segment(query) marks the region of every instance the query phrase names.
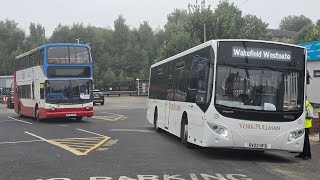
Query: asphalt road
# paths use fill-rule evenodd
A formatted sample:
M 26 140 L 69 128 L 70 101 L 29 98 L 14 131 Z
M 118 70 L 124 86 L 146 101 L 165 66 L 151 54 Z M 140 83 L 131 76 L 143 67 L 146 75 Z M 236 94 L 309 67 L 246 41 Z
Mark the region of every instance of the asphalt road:
M 252 179 L 320 179 L 320 165 L 319 161 L 320 145 L 314 141 L 312 147 L 313 159 L 309 161 L 296 160 L 293 154 L 286 152 L 268 152 L 262 153 L 237 150 L 206 148 L 187 149 L 180 142 L 178 138 L 166 133 L 156 133 L 146 119 L 146 99 L 141 97 L 108 97 L 104 106 L 95 106 L 95 117 L 86 119 L 82 122 L 74 122 L 70 120 L 52 120 L 40 123 L 28 118 L 21 118 L 0 104 L 0 180 L 59 180 L 105 180 L 116 179 L 127 180 L 134 179 L 143 180 L 170 179 L 175 180 L 192 179 L 190 180 L 237 179 L 247 180 Z

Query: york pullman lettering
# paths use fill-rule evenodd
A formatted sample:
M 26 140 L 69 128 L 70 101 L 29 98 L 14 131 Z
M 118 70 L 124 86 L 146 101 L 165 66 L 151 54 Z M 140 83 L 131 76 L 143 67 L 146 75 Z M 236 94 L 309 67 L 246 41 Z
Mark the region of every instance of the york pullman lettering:
M 265 125 L 257 124 L 245 124 L 241 123 L 239 124 L 241 129 L 248 129 L 259 130 L 274 131 L 280 131 L 280 126 Z

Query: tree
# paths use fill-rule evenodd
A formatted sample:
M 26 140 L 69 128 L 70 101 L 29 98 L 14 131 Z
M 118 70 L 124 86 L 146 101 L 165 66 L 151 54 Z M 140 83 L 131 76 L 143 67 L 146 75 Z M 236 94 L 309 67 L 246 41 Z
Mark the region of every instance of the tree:
M 14 22 L 16 21 L 6 19 L 6 20 L 0 22 L 0 65 L 1 63 L 0 70 L 0 75 L 12 75 L 13 73 L 13 61 L 17 55 L 23 52 L 22 46 L 25 38 L 25 34 L 24 31 L 19 28 L 18 27 L 18 23 Z
M 243 24 L 242 11 L 232 3 L 231 4 L 227 1 L 228 2 L 223 2 L 218 5 L 213 14 L 214 18 L 213 22 L 214 26 L 214 35 L 213 37 L 217 39 L 231 39 L 229 38 L 235 39 L 240 37 L 240 35 L 239 31 L 241 28 Z
M 294 38 L 294 43 L 298 44 L 312 41 L 316 41 L 320 39 L 320 25 L 315 25 L 311 24 L 305 27 L 301 30 L 299 32 Z
M 236 38 L 270 40 L 271 38 L 267 31 L 268 24 L 255 16 L 251 15 L 242 16 L 242 11 L 232 3 L 226 1 L 220 3 L 214 11 L 212 10 L 210 6 L 206 6 L 205 1 L 202 1 L 201 4 L 189 5 L 188 11 L 175 9 L 171 14 L 168 15 L 168 21 L 164 28 L 164 34 L 160 35 L 164 40 L 165 44 L 161 47 L 158 60 L 174 55 L 197 45 L 205 40 L 216 39 L 238 39 Z
M 288 15 L 290 16 L 285 17 L 281 20 L 279 28 L 282 30 L 296 31 L 296 32 L 300 31 L 300 30 L 308 25 L 312 24 L 312 21 L 308 18 L 303 15 L 298 16 L 292 15 Z
M 45 43 L 46 42 L 45 35 L 45 30 L 43 26 L 39 24 L 35 25 L 37 24 L 31 22 L 29 28 L 29 35 L 25 40 L 24 48 L 27 50 L 30 50 L 39 46 Z
M 269 24 L 264 22 L 256 16 L 251 15 L 247 15 L 243 17 L 243 24 L 240 33 L 240 38 L 250 39 L 254 39 L 271 40 L 272 38 L 273 37 L 269 34 L 268 33 L 267 29 L 268 25 Z

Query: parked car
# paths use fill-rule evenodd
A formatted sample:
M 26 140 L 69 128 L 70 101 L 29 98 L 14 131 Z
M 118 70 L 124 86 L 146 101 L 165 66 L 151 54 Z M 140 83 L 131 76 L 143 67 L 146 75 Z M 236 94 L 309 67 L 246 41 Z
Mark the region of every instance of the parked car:
M 7 97 L 7 108 L 11 108 L 10 109 L 14 108 L 14 91 L 11 91 Z
M 100 92 L 100 90 L 93 90 L 93 104 L 100 103 L 102 105 L 104 105 L 104 97 L 103 93 Z

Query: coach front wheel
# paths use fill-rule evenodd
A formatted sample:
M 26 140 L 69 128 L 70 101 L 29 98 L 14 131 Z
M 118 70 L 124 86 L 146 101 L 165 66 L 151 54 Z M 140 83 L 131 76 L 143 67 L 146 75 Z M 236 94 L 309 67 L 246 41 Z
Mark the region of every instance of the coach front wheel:
M 187 120 L 183 120 L 182 124 L 181 125 L 181 142 L 188 148 L 193 148 L 196 146 L 188 142 L 188 124 Z

